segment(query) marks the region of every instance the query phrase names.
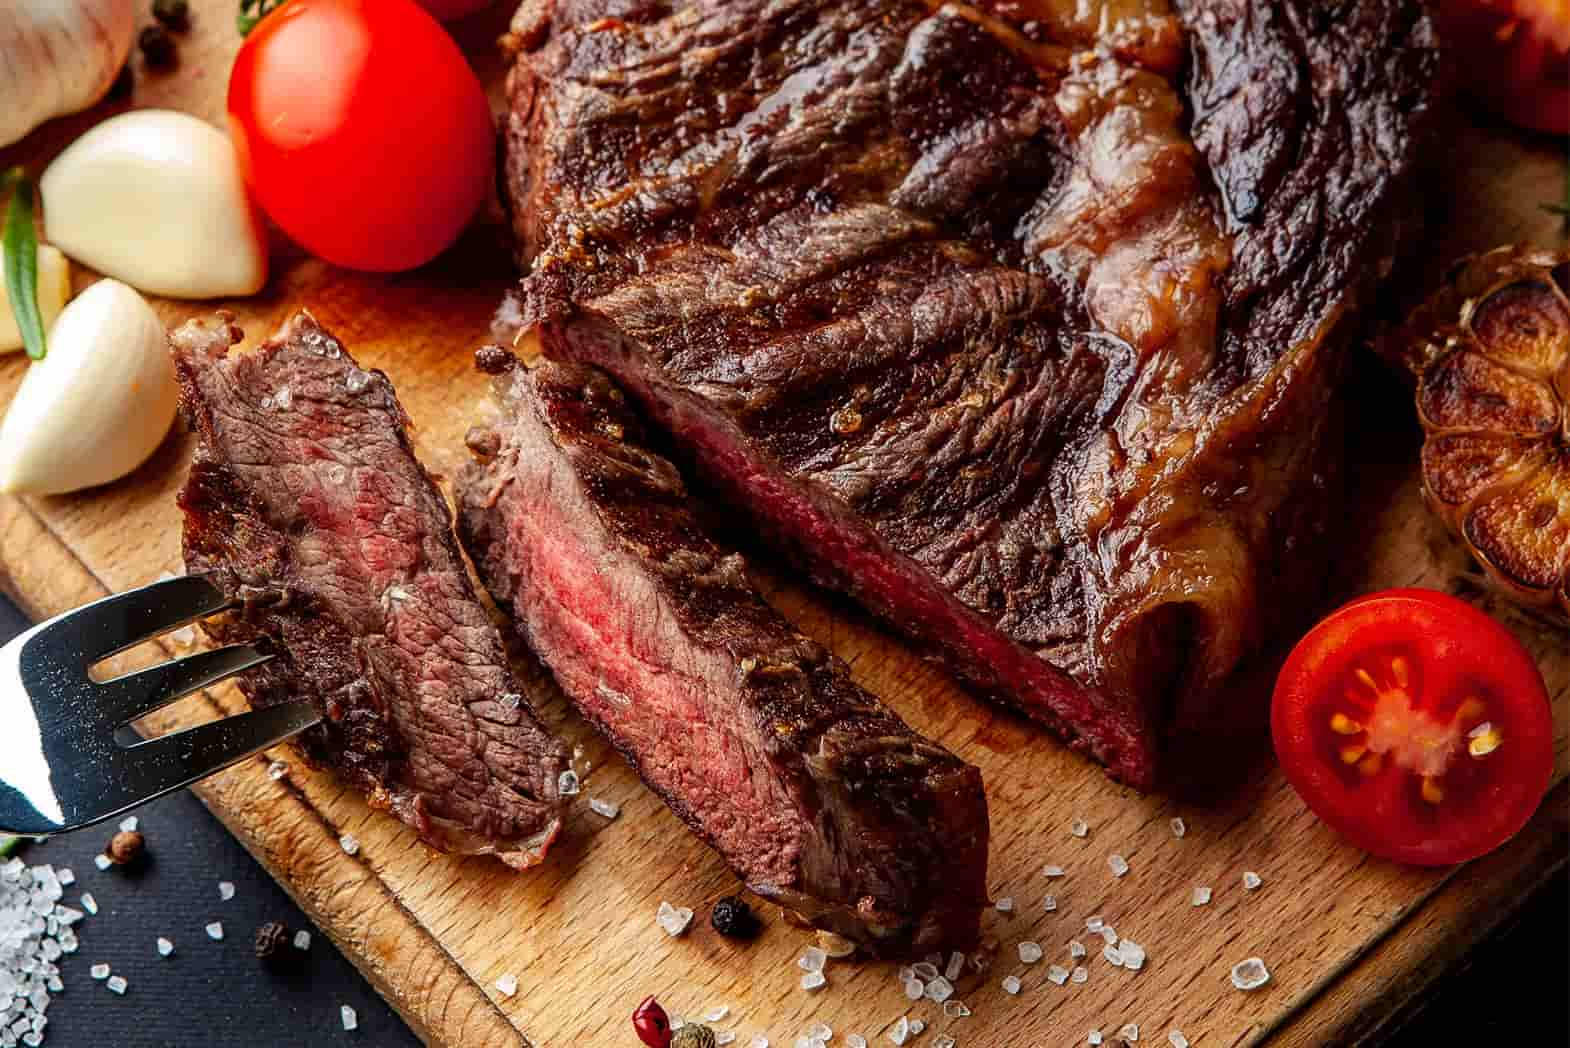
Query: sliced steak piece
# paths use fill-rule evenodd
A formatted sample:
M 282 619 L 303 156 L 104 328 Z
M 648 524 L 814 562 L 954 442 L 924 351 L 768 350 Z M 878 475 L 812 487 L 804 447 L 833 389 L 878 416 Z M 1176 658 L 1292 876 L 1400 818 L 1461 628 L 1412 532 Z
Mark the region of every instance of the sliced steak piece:
M 470 434 L 479 458 L 458 479 L 460 533 L 485 582 L 580 711 L 619 749 L 649 785 L 760 894 L 881 955 L 967 946 L 975 940 L 986 895 L 988 816 L 979 772 L 908 726 L 852 682 L 845 664 L 787 624 L 754 590 L 741 557 L 708 537 L 675 467 L 648 447 L 641 423 L 606 377 L 594 369 L 549 365 L 502 373 L 497 384 L 505 415 L 495 428 Z M 505 367 L 512 359 L 494 348 L 488 363 Z
M 847 592 L 916 638 L 979 688 L 1039 718 L 1135 787 L 1152 786 L 1165 745 L 1202 737 L 1221 683 L 1317 592 L 1337 454 L 1332 397 L 1353 312 L 1394 252 L 1402 200 L 1426 126 L 1437 63 L 1433 32 L 1419 0 L 1090 0 L 1076 4 L 886 0 L 700 0 L 683 6 L 632 0 L 526 2 L 515 20 L 506 178 L 524 278 L 521 309 L 547 356 L 599 364 L 646 407 L 717 489 L 823 583 Z
M 384 374 L 360 370 L 338 341 L 302 311 L 254 352 L 229 355 L 242 333 L 223 315 L 211 323 L 189 322 L 171 336 L 184 413 L 200 439 L 189 478 L 178 499 L 185 515 L 184 548 L 188 572 L 211 572 L 240 608 L 205 625 L 216 641 L 269 641 L 278 657 L 239 678 L 240 687 L 256 708 L 308 696 L 323 710 L 326 719 L 297 740 L 304 755 L 366 793 L 372 806 L 391 811 L 437 849 L 466 853 L 492 853 L 518 869 L 538 862 L 562 825 L 558 777 L 567 766 L 565 748 L 535 720 L 507 663 L 500 636 L 477 597 L 454 539 L 449 507 L 412 453 L 405 414 Z

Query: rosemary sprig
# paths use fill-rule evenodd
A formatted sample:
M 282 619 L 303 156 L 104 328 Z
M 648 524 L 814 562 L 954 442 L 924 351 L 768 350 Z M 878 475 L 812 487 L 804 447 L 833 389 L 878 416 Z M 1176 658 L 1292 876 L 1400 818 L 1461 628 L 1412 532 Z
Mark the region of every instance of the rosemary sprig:
M 4 247 L 4 284 L 7 297 L 28 356 L 35 360 L 42 359 L 47 351 L 46 335 L 37 299 L 37 239 L 33 216 L 33 189 L 24 169 L 19 166 L 8 169 L 0 179 L 0 192 L 9 190 L 11 195 L 0 240 Z

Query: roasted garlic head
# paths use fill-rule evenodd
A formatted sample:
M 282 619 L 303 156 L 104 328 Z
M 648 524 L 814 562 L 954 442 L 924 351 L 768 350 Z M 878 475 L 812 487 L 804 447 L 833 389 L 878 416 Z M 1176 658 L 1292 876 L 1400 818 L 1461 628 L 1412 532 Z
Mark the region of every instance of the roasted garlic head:
M 1423 487 L 1430 504 L 1467 545 L 1497 587 L 1521 603 L 1564 618 L 1570 614 L 1570 348 L 1570 255 L 1525 247 L 1506 247 L 1462 260 L 1439 292 L 1415 312 L 1386 348 L 1417 374 L 1416 405 L 1427 437 L 1421 459 Z

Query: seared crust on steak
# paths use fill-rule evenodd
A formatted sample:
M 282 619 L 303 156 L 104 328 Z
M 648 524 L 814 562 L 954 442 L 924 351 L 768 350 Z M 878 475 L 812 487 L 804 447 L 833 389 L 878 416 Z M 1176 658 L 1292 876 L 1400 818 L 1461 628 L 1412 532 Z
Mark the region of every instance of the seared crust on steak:
M 187 571 L 208 572 L 239 607 L 203 626 L 216 641 L 270 644 L 277 657 L 238 678 L 240 687 L 255 708 L 304 697 L 316 703 L 326 718 L 296 740 L 302 753 L 366 793 L 371 805 L 390 811 L 440 850 L 493 854 L 519 869 L 538 862 L 562 825 L 558 777 L 567 766 L 564 746 L 536 722 L 506 661 L 499 634 L 478 600 L 453 537 L 449 507 L 411 451 L 405 414 L 384 374 L 360 370 L 339 342 L 302 311 L 252 353 L 229 353 L 242 334 L 222 316 L 210 323 L 188 322 L 171 337 L 185 416 L 200 438 L 189 479 L 180 493 Z
M 847 592 L 933 650 L 979 690 L 1018 706 L 1140 788 L 1155 784 L 1163 745 L 1192 734 L 1231 671 L 1316 593 L 1335 457 L 1331 402 L 1352 314 L 1395 252 L 1403 192 L 1425 133 L 1437 69 L 1434 33 L 1418 0 L 1179 0 L 934 5 L 898 0 L 707 0 L 681 5 L 643 0 L 539 0 L 519 10 L 507 140 L 507 188 L 524 277 L 519 294 L 547 356 L 597 363 L 643 404 L 709 481 L 820 582 Z
M 573 365 L 545 365 L 533 372 L 520 367 L 496 379 L 503 415 L 494 427 L 470 434 L 478 459 L 458 479 L 460 534 L 489 590 L 514 615 L 523 638 L 551 669 L 567 695 L 692 830 L 716 849 L 754 891 L 881 956 L 972 946 L 986 899 L 988 817 L 979 771 L 912 730 L 852 681 L 845 664 L 787 624 L 754 590 L 741 557 L 710 539 L 676 468 L 649 446 L 642 424 L 602 372 Z

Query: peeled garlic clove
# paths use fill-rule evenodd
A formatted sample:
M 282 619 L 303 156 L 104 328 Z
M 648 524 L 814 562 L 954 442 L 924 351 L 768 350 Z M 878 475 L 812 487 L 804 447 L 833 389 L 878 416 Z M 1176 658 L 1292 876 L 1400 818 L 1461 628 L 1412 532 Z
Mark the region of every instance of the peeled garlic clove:
M 177 408 L 178 392 L 163 325 L 150 306 L 135 290 L 111 278 L 95 283 L 67 305 L 53 325 L 45 358 L 30 365 L 0 427 L 0 492 L 58 494 L 104 484 L 130 473 L 153 453 L 172 424 Z
M 46 237 L 70 257 L 148 293 L 179 298 L 203 298 L 254 294 L 266 283 L 267 259 L 263 228 L 247 196 L 232 145 L 223 133 L 191 115 L 165 110 L 137 110 L 105 121 L 83 135 L 57 157 L 40 178 Z
M 58 249 L 49 245 L 39 245 L 37 251 L 37 300 L 46 335 L 68 300 L 70 293 L 69 262 Z M 0 353 L 11 352 L 23 348 L 23 340 L 2 282 L 0 282 Z M 4 249 L 0 246 L 0 266 L 3 266 L 5 255 Z

